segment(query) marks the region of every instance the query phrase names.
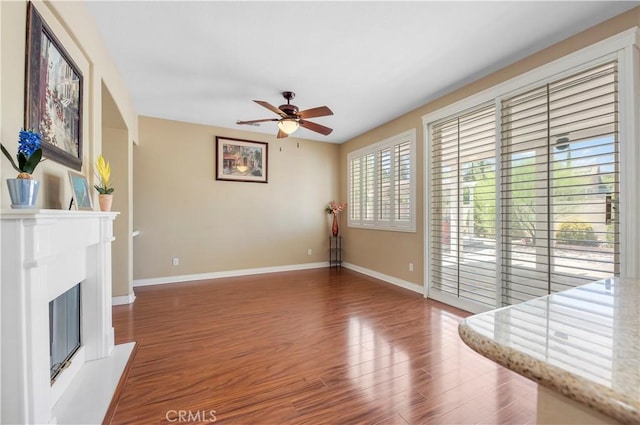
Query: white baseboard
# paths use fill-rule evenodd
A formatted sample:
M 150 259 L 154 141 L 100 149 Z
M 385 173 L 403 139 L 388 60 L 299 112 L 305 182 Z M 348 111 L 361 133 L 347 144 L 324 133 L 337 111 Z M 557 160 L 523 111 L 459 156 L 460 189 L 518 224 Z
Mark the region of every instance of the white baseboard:
M 135 301 L 136 298 L 135 293 L 132 292 L 131 294 L 123 296 L 118 296 L 112 297 L 112 306 L 118 305 L 122 305 L 131 304 Z
M 352 264 L 343 261 L 342 266 L 352 270 L 386 282 L 424 295 L 424 287 L 420 285 L 407 281 L 372 270 Z
M 161 277 L 156 278 L 136 279 L 132 282 L 134 287 L 174 283 L 181 282 L 201 280 L 206 280 L 249 275 L 300 270 L 328 267 L 328 262 L 318 262 L 314 263 L 310 263 L 291 265 L 256 268 L 225 271 L 204 273 L 185 275 Z

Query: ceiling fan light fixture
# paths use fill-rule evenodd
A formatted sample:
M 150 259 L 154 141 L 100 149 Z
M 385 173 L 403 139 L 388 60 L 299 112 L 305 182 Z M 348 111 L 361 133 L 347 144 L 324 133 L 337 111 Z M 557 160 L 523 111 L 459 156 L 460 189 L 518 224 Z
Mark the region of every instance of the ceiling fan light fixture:
M 241 125 L 253 125 L 265 122 L 277 122 L 278 128 L 278 132 L 276 136 L 278 139 L 285 138 L 296 131 L 299 127 L 303 127 L 308 130 L 327 136 L 334 130 L 332 129 L 308 120 L 308 118 L 322 117 L 334 114 L 327 106 L 322 106 L 300 111 L 297 106 L 290 103 L 290 100 L 295 97 L 295 93 L 291 92 L 282 92 L 283 96 L 287 101 L 287 103 L 276 107 L 266 101 L 254 100 L 254 102 L 261 106 L 278 115 L 278 118 L 272 118 L 243 121 L 237 121 L 236 124 Z
M 297 120 L 289 118 L 284 118 L 286 119 L 283 119 L 278 122 L 278 126 L 281 131 L 289 135 L 293 133 L 299 128 L 299 124 Z

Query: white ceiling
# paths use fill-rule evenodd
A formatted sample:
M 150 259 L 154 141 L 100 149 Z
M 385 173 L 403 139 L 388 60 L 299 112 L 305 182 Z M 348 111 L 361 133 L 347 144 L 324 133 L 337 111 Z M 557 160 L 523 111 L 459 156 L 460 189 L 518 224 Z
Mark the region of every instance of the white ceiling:
M 286 89 L 297 94 L 293 102 L 303 110 L 327 104 L 335 115 L 311 120 L 334 129 L 328 137 L 303 129 L 297 130 L 296 137 L 338 143 L 342 143 L 466 84 L 598 23 L 639 5 L 640 1 L 469 2 L 323 1 L 280 2 L 210 1 L 88 1 L 88 6 L 131 95 L 138 114 L 143 115 L 272 134 L 277 132 L 276 123 L 269 122 L 257 127 L 236 125 L 235 121 L 278 117 L 251 100 L 262 100 L 277 106 L 285 102 L 280 93 Z

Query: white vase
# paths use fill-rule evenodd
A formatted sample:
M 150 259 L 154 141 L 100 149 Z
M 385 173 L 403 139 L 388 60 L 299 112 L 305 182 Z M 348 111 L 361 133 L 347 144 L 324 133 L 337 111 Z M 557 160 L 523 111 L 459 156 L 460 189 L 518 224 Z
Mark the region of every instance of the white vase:
M 7 179 L 7 184 L 11 201 L 11 208 L 16 209 L 31 209 L 35 208 L 39 187 L 39 181 L 31 179 L 19 179 Z

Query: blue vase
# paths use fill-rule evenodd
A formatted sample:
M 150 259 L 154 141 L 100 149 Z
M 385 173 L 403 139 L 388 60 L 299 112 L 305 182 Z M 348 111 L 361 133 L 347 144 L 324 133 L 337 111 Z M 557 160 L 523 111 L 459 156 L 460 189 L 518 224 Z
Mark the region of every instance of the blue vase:
M 7 179 L 7 184 L 11 201 L 11 208 L 18 209 L 31 209 L 35 208 L 39 186 L 39 181 L 31 179 Z

